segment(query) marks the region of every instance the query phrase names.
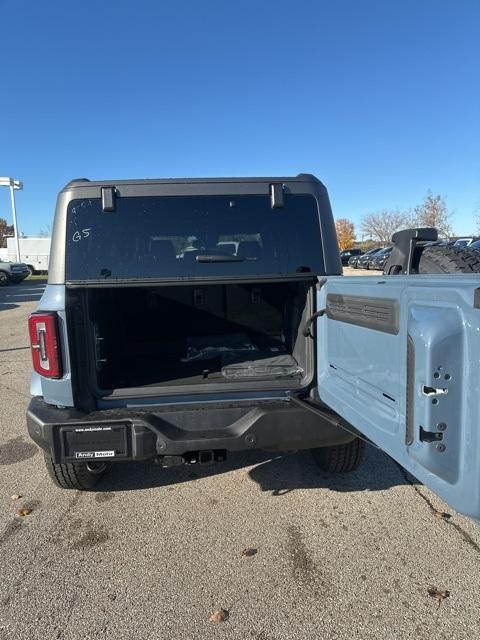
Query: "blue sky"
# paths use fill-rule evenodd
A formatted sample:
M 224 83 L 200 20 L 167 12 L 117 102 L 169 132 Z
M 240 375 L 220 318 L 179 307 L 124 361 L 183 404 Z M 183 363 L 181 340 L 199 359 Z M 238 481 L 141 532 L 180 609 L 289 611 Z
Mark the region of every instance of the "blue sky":
M 364 213 L 387 208 L 406 208 L 418 204 L 429 189 L 446 197 L 455 230 L 461 235 L 473 231 L 475 211 L 480 213 L 480 7 L 478 0 L 376 0 L 344 0 L 308 2 L 142 1 L 91 2 L 19 1 L 3 5 L 0 24 L 0 175 L 10 175 L 25 182 L 17 201 L 21 231 L 31 235 L 50 224 L 57 191 L 73 177 L 103 178 L 250 175 L 289 175 L 304 172 L 314 173 L 327 185 L 336 217 L 349 217 L 358 224 Z M 0 216 L 10 218 L 8 189 L 0 189 Z

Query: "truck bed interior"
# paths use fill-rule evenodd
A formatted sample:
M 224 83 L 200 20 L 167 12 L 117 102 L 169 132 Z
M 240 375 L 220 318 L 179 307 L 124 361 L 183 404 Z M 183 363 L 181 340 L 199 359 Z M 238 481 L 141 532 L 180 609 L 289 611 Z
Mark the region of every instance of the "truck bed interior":
M 172 391 L 172 387 L 180 387 L 192 393 L 193 387 L 213 384 L 245 386 L 298 388 L 308 383 L 311 377 L 313 354 L 312 342 L 301 333 L 306 321 L 313 310 L 312 280 L 269 283 L 118 287 L 104 287 L 74 290 L 73 296 L 83 296 L 81 307 L 86 315 L 86 344 L 90 354 L 90 364 L 96 371 L 97 389 L 104 394 L 111 394 L 118 390 L 158 387 Z

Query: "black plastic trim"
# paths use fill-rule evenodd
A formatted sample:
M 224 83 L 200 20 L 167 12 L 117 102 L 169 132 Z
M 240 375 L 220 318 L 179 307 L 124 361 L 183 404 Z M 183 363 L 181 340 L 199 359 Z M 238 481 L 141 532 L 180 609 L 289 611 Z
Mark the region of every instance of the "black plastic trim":
M 274 183 L 270 185 L 271 205 L 272 208 L 280 208 L 284 206 L 284 201 L 283 184 L 279 183 Z
M 110 186 L 106 187 L 101 188 L 102 212 L 111 212 L 115 211 L 115 188 Z
M 406 371 L 407 375 L 406 386 L 406 420 L 405 441 L 406 445 L 412 445 L 414 438 L 414 392 L 415 370 L 415 346 L 412 338 L 409 334 L 407 337 L 407 362 Z
M 425 246 L 426 243 L 438 241 L 438 231 L 434 228 L 416 228 L 412 229 L 407 229 L 396 232 L 392 237 L 393 249 L 385 264 L 384 274 L 393 275 L 418 273 L 418 263 L 420 254 L 417 248 Z
M 167 279 L 155 278 L 140 280 L 133 279 L 83 280 L 67 280 L 65 284 L 69 288 L 119 287 L 168 286 L 191 286 L 192 284 L 199 283 L 212 285 L 219 284 L 254 283 L 274 283 L 279 282 L 302 281 L 314 283 L 317 279 L 315 275 L 308 273 L 293 274 L 280 276 L 276 275 L 269 276 L 265 274 L 249 276 L 240 275 L 236 277 L 227 276 L 224 278 L 219 277 L 215 278 L 201 277 L 175 278 Z
M 129 409 L 107 410 L 86 413 L 73 409 L 60 409 L 46 403 L 38 397 L 31 400 L 27 413 L 27 424 L 30 437 L 52 457 L 54 463 L 66 462 L 61 440 L 62 427 L 93 425 L 97 426 L 127 424 L 130 439 L 127 457 L 122 456 L 121 460 L 144 460 L 161 455 L 182 455 L 190 451 L 217 450 L 237 451 L 255 449 L 282 451 L 330 446 L 351 441 L 355 436 L 338 427 L 338 416 L 331 414 L 317 415 L 289 401 L 275 401 L 253 402 L 249 405 L 230 403 L 213 407 L 202 405 L 169 408 L 160 406 L 146 410 Z M 116 461 L 114 456 L 108 460 Z
M 399 331 L 399 302 L 395 299 L 360 296 L 353 296 L 331 293 L 327 294 L 326 305 L 326 314 L 329 319 L 335 320 L 363 327 L 374 330 L 396 335 Z
M 474 308 L 480 309 L 480 288 L 477 288 L 474 293 Z

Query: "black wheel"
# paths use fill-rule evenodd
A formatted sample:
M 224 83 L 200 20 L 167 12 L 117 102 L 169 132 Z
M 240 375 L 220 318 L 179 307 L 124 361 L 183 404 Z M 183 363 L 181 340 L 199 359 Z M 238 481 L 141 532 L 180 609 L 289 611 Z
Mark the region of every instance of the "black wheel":
M 0 271 L 0 286 L 6 286 L 9 282 L 9 277 L 7 273 L 3 271 Z
M 29 273 L 29 276 L 31 276 L 35 274 L 35 270 L 33 266 L 31 265 L 27 265 Z
M 418 269 L 419 273 L 423 274 L 460 273 L 476 273 L 480 272 L 480 250 L 455 247 L 436 246 L 434 245 L 425 247 L 420 257 Z
M 48 454 L 44 454 L 46 468 L 50 477 L 57 486 L 64 489 L 90 490 L 96 485 L 107 469 L 107 464 L 103 462 L 53 463 L 52 459 Z
M 357 469 L 363 461 L 365 444 L 362 440 L 356 438 L 349 443 L 327 447 L 317 448 L 311 450 L 313 458 L 319 467 L 324 471 L 335 473 L 345 473 L 353 471 Z

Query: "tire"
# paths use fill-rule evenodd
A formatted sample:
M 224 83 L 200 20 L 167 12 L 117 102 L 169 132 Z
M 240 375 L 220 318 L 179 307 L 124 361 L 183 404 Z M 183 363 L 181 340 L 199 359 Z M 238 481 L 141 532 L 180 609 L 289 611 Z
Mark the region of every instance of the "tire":
M 45 463 L 48 474 L 56 486 L 65 489 L 73 489 L 87 491 L 92 489 L 104 474 L 107 468 L 106 463 L 95 463 L 96 468 L 91 464 L 86 462 L 64 463 L 53 463 L 52 459 L 48 454 L 44 454 Z
M 0 286 L 5 286 L 9 284 L 10 279 L 8 273 L 7 273 L 4 271 L 0 271 Z
M 29 276 L 31 276 L 35 274 L 35 270 L 33 266 L 31 265 L 27 265 L 29 272 Z
M 420 257 L 418 271 L 421 274 L 464 273 L 480 273 L 480 251 L 473 249 L 455 247 L 435 246 L 427 246 L 423 251 Z
M 324 471 L 332 473 L 346 473 L 354 471 L 361 465 L 364 456 L 365 444 L 362 440 L 356 438 L 349 443 L 327 447 L 317 448 L 311 450 L 313 458 L 319 467 Z

